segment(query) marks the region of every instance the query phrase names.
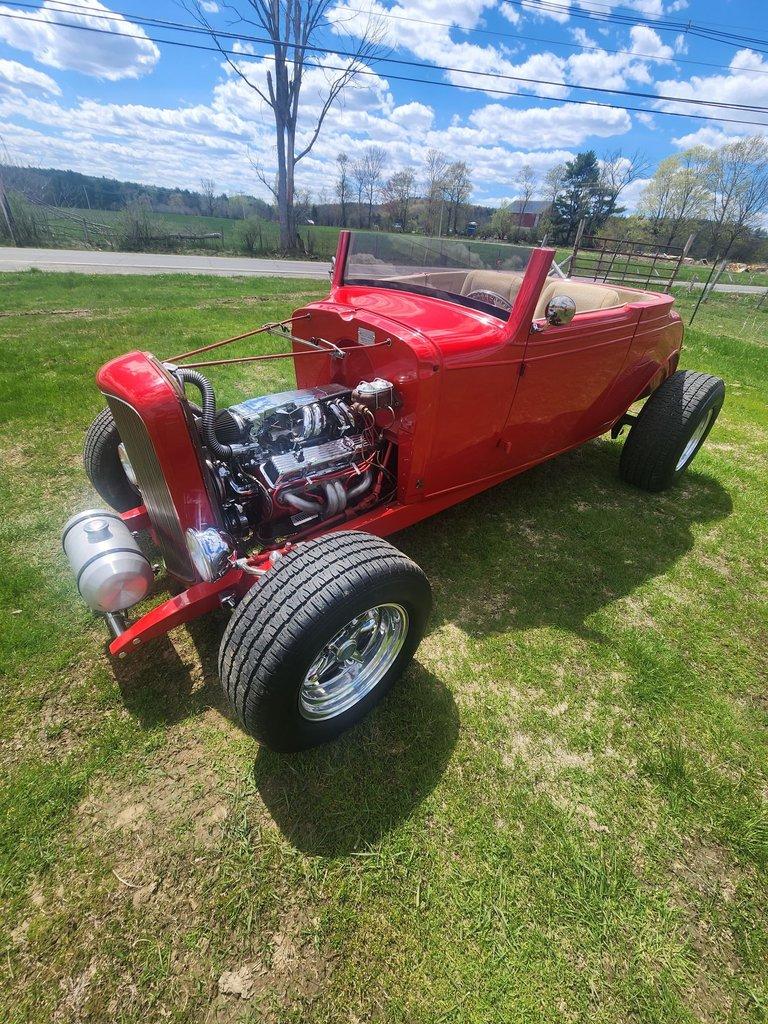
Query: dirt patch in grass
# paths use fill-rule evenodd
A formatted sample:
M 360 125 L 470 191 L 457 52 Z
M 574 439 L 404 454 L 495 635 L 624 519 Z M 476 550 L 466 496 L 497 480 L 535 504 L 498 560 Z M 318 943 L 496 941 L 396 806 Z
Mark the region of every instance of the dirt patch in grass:
M 217 993 L 208 1010 L 205 1024 L 223 1024 L 247 1018 L 277 1023 L 284 1018 L 286 1009 L 298 1005 L 308 1006 L 323 992 L 333 972 L 337 958 L 320 947 L 315 939 L 317 925 L 304 910 L 293 907 L 282 913 L 277 929 L 270 935 L 267 949 L 262 957 L 246 961 L 223 972 L 218 979 Z
M 696 1007 L 702 1021 L 721 1021 L 734 1011 L 733 994 L 728 991 L 727 980 L 737 978 L 743 971 L 733 934 L 726 923 L 729 905 L 733 902 L 740 882 L 745 876 L 745 869 L 734 861 L 725 849 L 716 844 L 690 840 L 685 843 L 682 855 L 671 863 L 671 893 L 673 905 L 680 911 L 683 937 L 691 951 L 691 978 L 687 988 L 688 1002 Z
M 234 296 L 211 299 L 195 304 L 194 308 L 201 309 L 235 307 L 244 307 L 269 303 L 281 300 L 282 296 L 278 294 L 264 294 L 260 295 Z M 299 305 L 303 300 L 315 300 L 319 298 L 321 290 L 309 291 L 292 293 L 291 300 L 295 305 Z
M 16 310 L 0 311 L 0 317 L 41 316 L 58 316 L 69 319 L 87 318 L 93 316 L 93 310 L 85 308 L 63 309 L 49 309 L 41 308 L 39 309 Z
M 121 832 L 119 873 L 132 884 L 145 884 L 151 871 L 164 856 L 163 834 L 177 829 L 201 847 L 215 847 L 219 842 L 223 823 L 229 813 L 230 803 L 220 775 L 211 767 L 211 753 L 200 737 L 205 715 L 195 720 L 195 729 L 184 728 L 149 761 L 138 782 L 126 787 L 123 780 L 112 780 L 99 791 L 90 794 L 78 809 L 86 826 L 96 837 L 112 831 Z M 223 721 L 217 716 L 216 725 Z

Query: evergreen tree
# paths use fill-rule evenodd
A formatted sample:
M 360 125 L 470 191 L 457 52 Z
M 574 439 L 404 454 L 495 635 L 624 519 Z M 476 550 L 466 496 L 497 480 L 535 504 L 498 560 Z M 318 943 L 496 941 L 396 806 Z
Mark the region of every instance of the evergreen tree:
M 577 155 L 573 160 L 566 163 L 561 190 L 553 203 L 552 224 L 556 239 L 563 243 L 573 242 L 579 222 L 583 218 L 587 220 L 586 231 L 588 235 L 594 233 L 601 226 L 593 222 L 599 218 L 599 210 L 602 205 L 600 193 L 600 169 L 595 152 L 591 150 Z

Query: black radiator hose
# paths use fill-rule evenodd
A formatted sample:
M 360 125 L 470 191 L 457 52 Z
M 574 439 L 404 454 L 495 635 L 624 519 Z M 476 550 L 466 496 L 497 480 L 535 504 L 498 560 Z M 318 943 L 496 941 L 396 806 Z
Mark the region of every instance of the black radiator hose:
M 181 381 L 193 384 L 199 389 L 202 399 L 202 427 L 205 444 L 214 457 L 224 460 L 230 459 L 233 453 L 231 446 L 221 443 L 216 436 L 214 423 L 216 411 L 216 403 L 214 389 L 209 380 L 202 374 L 194 369 L 179 367 L 174 371 Z

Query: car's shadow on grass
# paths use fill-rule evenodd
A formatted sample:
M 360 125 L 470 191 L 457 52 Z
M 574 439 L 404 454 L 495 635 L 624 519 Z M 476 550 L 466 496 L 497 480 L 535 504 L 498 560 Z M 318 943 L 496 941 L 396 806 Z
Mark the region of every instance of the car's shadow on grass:
M 546 464 L 397 535 L 395 542 L 421 565 L 434 586 L 435 607 L 430 630 L 452 622 L 471 635 L 482 636 L 534 627 L 549 627 L 609 643 L 589 619 L 595 612 L 630 594 L 644 582 L 669 570 L 693 546 L 694 530 L 728 516 L 732 507 L 729 495 L 716 480 L 695 471 L 688 473 L 674 490 L 654 496 L 623 485 L 617 477 L 618 446 L 601 440 Z M 359 725 L 334 743 L 301 754 L 283 755 L 259 748 L 254 765 L 254 780 L 264 802 L 283 834 L 300 850 L 333 857 L 365 848 L 410 816 L 442 778 L 458 736 L 460 718 L 448 686 L 416 661 L 385 701 Z M 217 677 L 217 655 L 224 619 L 210 615 L 186 627 L 201 664 L 194 672 L 168 640 L 157 642 L 140 655 L 114 665 L 126 705 L 145 725 L 175 722 L 214 707 L 229 715 Z
M 218 678 L 217 660 L 220 641 L 226 621 L 224 612 L 203 617 L 186 625 L 186 638 L 181 631 L 173 634 L 188 647 L 188 657 L 182 657 L 175 643 L 167 636 L 151 642 L 144 648 L 130 654 L 125 660 L 111 659 L 116 680 L 126 707 L 144 726 L 150 728 L 161 724 L 170 725 L 199 714 L 212 707 L 226 715 L 230 715 Z
M 415 661 L 387 698 L 364 721 L 336 741 L 300 754 L 278 754 L 261 747 L 254 762 L 254 779 L 264 803 L 283 834 L 295 847 L 313 855 L 336 856 L 366 848 L 413 814 L 418 805 L 432 792 L 444 773 L 457 739 L 459 724 L 457 708 L 447 686 Z
M 436 592 L 432 629 L 454 622 L 470 635 L 480 636 L 535 627 L 551 627 L 588 638 L 606 640 L 590 620 L 594 613 L 631 594 L 645 582 L 668 571 L 694 544 L 694 531 L 727 517 L 733 508 L 730 496 L 717 480 L 695 470 L 688 471 L 671 490 L 652 495 L 622 483 L 617 476 L 619 446 L 601 439 L 531 470 L 397 536 L 397 544 L 424 568 Z

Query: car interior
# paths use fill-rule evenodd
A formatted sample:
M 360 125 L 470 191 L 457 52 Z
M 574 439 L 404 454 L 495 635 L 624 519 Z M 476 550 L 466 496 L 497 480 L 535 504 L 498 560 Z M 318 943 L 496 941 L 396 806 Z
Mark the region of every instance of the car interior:
M 520 289 L 525 274 L 512 271 L 479 269 L 475 270 L 437 270 L 414 274 L 400 275 L 385 279 L 389 283 L 411 284 L 469 297 L 491 292 L 500 296 L 512 305 Z M 547 304 L 555 295 L 568 295 L 576 304 L 576 312 L 581 313 L 618 307 L 630 302 L 652 301 L 652 293 L 593 282 L 554 278 L 548 281 L 542 290 L 534 314 L 534 319 L 544 318 Z

